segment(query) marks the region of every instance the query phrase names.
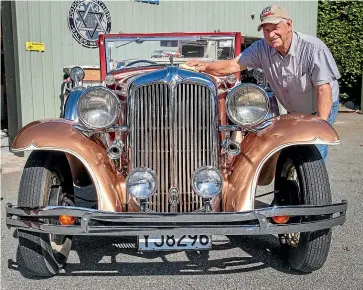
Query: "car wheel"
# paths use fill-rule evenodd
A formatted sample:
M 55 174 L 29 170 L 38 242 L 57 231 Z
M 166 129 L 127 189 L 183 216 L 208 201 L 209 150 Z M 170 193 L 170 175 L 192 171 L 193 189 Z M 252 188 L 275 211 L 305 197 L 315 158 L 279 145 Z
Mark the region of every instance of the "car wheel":
M 277 163 L 275 183 L 275 205 L 327 205 L 332 203 L 328 174 L 324 162 L 318 149 L 313 145 L 307 145 L 305 146 L 288 147 L 282 151 Z M 311 272 L 320 269 L 324 264 L 327 258 L 330 246 L 332 230 L 330 228 L 312 232 L 290 233 L 289 234 L 279 235 L 280 244 L 287 254 L 287 259 L 291 267 L 296 270 L 303 272 Z M 309 220 L 307 218 L 302 219 L 292 217 L 289 222 L 297 222 Z
M 73 195 L 73 184 L 68 163 L 64 154 L 55 153 L 40 151 L 34 151 L 30 155 L 25 165 L 22 175 L 19 189 L 18 200 L 18 206 L 28 208 L 51 205 L 74 205 L 72 201 Z M 18 230 L 18 241 L 17 262 L 21 273 L 25 276 L 36 276 L 47 277 L 55 275 L 66 263 L 72 244 L 71 237 L 67 236 L 38 233 L 22 230 Z M 55 220 L 50 222 L 58 222 Z

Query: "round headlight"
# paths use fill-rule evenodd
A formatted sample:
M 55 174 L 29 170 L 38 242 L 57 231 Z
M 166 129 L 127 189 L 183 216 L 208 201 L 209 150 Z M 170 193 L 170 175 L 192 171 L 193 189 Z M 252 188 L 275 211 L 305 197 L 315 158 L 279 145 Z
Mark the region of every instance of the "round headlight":
M 73 81 L 78 82 L 83 80 L 85 76 L 85 74 L 84 70 L 80 67 L 76 66 L 77 67 L 73 67 L 70 72 L 70 76 Z
M 226 77 L 226 81 L 230 84 L 235 84 L 237 81 L 237 77 L 233 74 L 230 75 Z
M 193 189 L 197 194 L 203 198 L 210 198 L 214 197 L 220 193 L 222 189 L 223 182 L 223 178 L 219 170 L 212 166 L 204 166 L 199 168 L 194 172 L 192 180 L 192 185 Z
M 118 118 L 120 114 L 120 102 L 117 96 L 110 90 L 104 87 L 92 87 L 87 89 L 86 89 L 78 101 L 77 109 L 78 117 L 81 122 L 88 127 L 95 129 L 101 129 L 109 127 L 115 123 Z
M 141 168 L 136 168 L 127 176 L 126 181 L 126 189 L 129 194 L 138 199 L 147 199 L 152 196 L 156 192 L 157 184 L 158 183 L 156 174 L 151 169 L 147 168 L 143 168 L 139 167 Z
M 268 97 L 266 93 L 263 89 L 256 85 L 252 84 L 241 84 L 230 91 L 227 97 L 226 108 L 228 116 L 234 123 L 240 125 L 249 127 L 256 125 L 260 123 L 264 120 L 267 115 L 269 111 L 269 104 Z

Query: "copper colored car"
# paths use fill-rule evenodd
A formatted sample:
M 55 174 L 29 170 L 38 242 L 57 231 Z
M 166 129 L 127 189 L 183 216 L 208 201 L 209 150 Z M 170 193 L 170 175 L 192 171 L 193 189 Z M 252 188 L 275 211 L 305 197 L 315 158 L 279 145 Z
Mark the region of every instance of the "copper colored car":
M 184 64 L 191 57 L 209 61 L 234 58 L 241 53 L 241 33 L 210 33 L 112 34 L 100 35 L 99 44 L 101 85 L 85 88 L 82 83 L 83 74 L 80 67 L 74 70 L 75 86 L 71 88 L 65 103 L 63 118 L 34 121 L 22 128 L 12 144 L 12 152 L 32 150 L 22 174 L 17 205 L 6 204 L 7 226 L 16 228 L 18 233 L 18 262 L 20 270 L 35 276 L 49 276 L 57 274 L 66 263 L 74 235 L 133 236 L 137 243 L 136 251 L 207 251 L 212 248 L 214 235 L 277 235 L 291 267 L 302 272 L 311 272 L 322 267 L 328 255 L 333 226 L 344 224 L 347 205 L 345 201 L 333 204 L 327 170 L 316 144 L 338 145 L 340 141 L 336 131 L 326 122 L 315 116 L 300 114 L 280 114 L 273 94 L 266 84 L 244 82 L 239 73 L 223 77 L 218 77 L 193 71 Z M 149 58 L 155 50 L 175 50 L 189 52 L 182 57 Z M 271 184 L 273 189 L 268 192 L 256 194 L 256 189 Z M 118 68 L 116 64 L 130 59 L 137 59 Z M 269 202 L 261 203 L 261 197 L 271 198 Z

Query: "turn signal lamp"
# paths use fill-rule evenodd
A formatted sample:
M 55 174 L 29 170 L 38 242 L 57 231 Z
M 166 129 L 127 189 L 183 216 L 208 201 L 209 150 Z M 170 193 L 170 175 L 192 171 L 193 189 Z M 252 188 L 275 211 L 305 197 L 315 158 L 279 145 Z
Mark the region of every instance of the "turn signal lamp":
M 284 224 L 288 222 L 289 220 L 289 216 L 273 216 L 272 218 L 275 223 L 280 224 Z
M 65 226 L 72 225 L 75 223 L 76 219 L 74 216 L 62 215 L 59 216 L 59 221 L 61 225 L 67 225 Z

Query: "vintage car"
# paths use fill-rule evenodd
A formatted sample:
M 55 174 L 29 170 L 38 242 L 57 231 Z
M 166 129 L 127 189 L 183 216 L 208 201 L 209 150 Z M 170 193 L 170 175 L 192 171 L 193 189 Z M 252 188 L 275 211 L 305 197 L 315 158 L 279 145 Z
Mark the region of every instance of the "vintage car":
M 260 84 L 241 82 L 239 73 L 220 77 L 197 72 L 185 64 L 189 57 L 148 59 L 153 51 L 174 47 L 183 52 L 183 44 L 198 48 L 190 55 L 206 61 L 234 58 L 241 53 L 241 33 L 219 32 L 213 33 L 109 34 L 100 36 L 99 45 L 101 85 L 85 88 L 80 84 L 72 88 L 66 101 L 63 118 L 34 121 L 22 128 L 12 144 L 12 152 L 31 150 L 21 178 L 17 204 L 6 204 L 6 223 L 17 230 L 19 270 L 35 276 L 49 276 L 57 274 L 66 263 L 71 247 L 73 235 L 133 236 L 137 243 L 137 251 L 207 251 L 211 249 L 214 235 L 277 235 L 291 268 L 304 272 L 311 272 L 323 266 L 330 247 L 332 227 L 345 223 L 347 205 L 346 200 L 333 205 L 327 171 L 316 144 L 338 145 L 340 141 L 336 131 L 326 122 L 315 116 L 300 114 L 279 114 L 274 97 Z M 78 188 L 92 188 L 84 200 L 94 201 L 88 205 L 76 197 Z M 256 188 L 272 184 L 273 191 L 256 196 Z M 79 82 L 83 75 L 82 68 L 78 67 L 72 70 L 72 78 Z M 263 206 L 256 201 L 263 195 L 270 196 L 270 201 Z M 139 58 L 119 68 L 113 64 Z

